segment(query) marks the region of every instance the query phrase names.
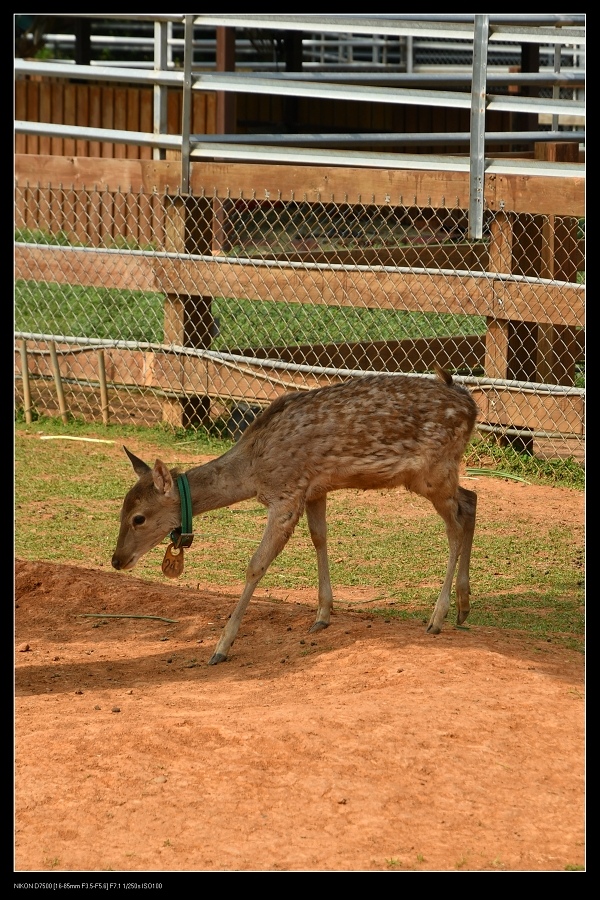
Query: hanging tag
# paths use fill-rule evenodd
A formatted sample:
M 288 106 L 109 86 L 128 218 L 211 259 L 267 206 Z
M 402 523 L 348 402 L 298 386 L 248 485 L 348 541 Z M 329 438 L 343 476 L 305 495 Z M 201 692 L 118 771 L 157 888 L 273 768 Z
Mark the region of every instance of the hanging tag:
M 183 548 L 176 549 L 172 543 L 167 547 L 162 564 L 162 571 L 165 576 L 171 578 L 176 578 L 183 572 L 184 566 L 184 555 Z

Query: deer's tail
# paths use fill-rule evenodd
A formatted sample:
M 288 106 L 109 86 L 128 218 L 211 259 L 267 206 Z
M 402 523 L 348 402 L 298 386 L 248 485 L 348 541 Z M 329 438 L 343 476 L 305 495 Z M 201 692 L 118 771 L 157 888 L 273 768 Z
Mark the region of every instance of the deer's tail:
M 452 375 L 441 367 L 438 363 L 434 363 L 434 369 L 438 377 L 448 386 L 452 385 L 453 381 Z

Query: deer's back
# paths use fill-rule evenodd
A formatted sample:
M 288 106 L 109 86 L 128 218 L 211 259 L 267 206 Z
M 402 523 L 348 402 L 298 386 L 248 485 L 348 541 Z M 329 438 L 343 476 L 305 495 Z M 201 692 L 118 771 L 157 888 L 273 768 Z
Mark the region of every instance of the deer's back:
M 284 395 L 268 408 L 245 433 L 238 445 L 239 451 L 252 458 L 256 477 L 267 486 L 277 488 L 301 481 L 310 496 L 343 487 L 371 488 L 403 484 L 419 493 L 427 493 L 420 488 L 423 477 L 429 477 L 432 483 L 456 470 L 475 423 L 477 407 L 470 393 L 462 387 L 437 380 L 375 375 L 352 379 L 344 383 L 308 392 Z

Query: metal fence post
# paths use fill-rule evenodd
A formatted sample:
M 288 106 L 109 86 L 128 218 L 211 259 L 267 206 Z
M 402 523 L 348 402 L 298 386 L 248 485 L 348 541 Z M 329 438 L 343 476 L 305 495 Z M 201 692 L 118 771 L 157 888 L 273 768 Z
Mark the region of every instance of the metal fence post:
M 469 240 L 481 240 L 483 233 L 483 217 L 485 162 L 485 121 L 488 36 L 489 32 L 489 14 L 476 14 L 474 26 L 472 92 L 471 90 L 470 153 L 470 188 L 469 211 Z
M 167 133 L 167 88 L 160 84 L 153 84 L 153 132 L 156 137 Z M 154 72 L 168 69 L 168 54 L 167 23 L 161 22 L 154 22 Z M 159 147 L 153 147 L 152 154 L 154 160 L 165 159 L 166 151 Z
M 194 15 L 185 14 L 184 68 L 182 106 L 182 116 L 181 135 L 182 139 L 181 154 L 181 191 L 185 194 L 189 194 L 190 176 L 190 140 L 191 106 L 192 67 L 193 57 L 193 27 Z

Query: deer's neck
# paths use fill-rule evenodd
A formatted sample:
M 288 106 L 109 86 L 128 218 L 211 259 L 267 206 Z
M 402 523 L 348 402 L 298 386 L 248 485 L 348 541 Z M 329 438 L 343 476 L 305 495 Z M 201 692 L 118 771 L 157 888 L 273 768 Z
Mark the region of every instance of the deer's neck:
M 190 488 L 193 516 L 205 511 L 224 507 L 255 496 L 256 492 L 254 480 L 244 459 L 236 451 L 235 447 L 222 456 L 203 465 L 187 470 L 187 475 Z

